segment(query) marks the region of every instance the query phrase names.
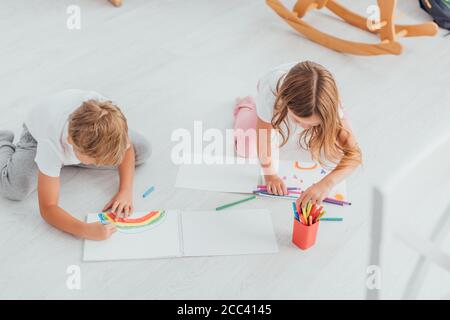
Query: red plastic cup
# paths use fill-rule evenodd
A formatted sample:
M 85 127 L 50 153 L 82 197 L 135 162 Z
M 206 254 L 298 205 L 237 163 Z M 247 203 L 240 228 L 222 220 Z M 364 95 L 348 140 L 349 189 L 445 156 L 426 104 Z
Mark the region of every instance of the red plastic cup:
M 315 223 L 310 226 L 305 225 L 296 219 L 294 219 L 293 231 L 292 242 L 301 249 L 305 250 L 309 248 L 315 244 L 319 223 L 320 221 Z

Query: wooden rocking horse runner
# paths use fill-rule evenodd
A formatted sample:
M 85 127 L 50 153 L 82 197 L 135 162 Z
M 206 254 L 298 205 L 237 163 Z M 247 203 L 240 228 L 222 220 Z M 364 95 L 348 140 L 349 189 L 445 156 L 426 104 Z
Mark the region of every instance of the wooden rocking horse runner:
M 402 50 L 402 46 L 396 39 L 402 36 L 408 37 L 419 36 L 432 36 L 436 35 L 438 28 L 434 22 L 414 25 L 396 25 L 394 22 L 394 14 L 396 6 L 396 0 L 377 0 L 380 11 L 380 23 L 374 28 L 369 28 L 366 18 L 355 13 L 347 9 L 333 0 L 298 0 L 292 11 L 286 8 L 280 0 L 266 0 L 267 4 L 282 18 L 292 27 L 309 39 L 335 51 L 359 55 L 401 54 Z M 325 7 L 348 23 L 363 30 L 379 34 L 380 38 L 380 43 L 375 44 L 356 42 L 341 39 L 320 31 L 309 24 L 301 20 L 307 12 L 313 9 L 321 9 Z

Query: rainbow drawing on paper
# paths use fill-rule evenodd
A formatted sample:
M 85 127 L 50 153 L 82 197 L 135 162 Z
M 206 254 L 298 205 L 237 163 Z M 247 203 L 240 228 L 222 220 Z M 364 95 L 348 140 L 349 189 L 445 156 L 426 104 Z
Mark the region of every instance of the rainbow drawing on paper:
M 106 213 L 99 213 L 98 216 L 102 223 L 106 222 L 106 221 L 116 226 L 118 231 L 126 233 L 136 233 L 145 231 L 151 229 L 159 224 L 163 221 L 166 216 L 166 212 L 163 210 L 155 210 L 148 213 L 138 218 L 130 218 L 126 219 L 120 218 L 115 221 L 115 214 L 110 212 Z

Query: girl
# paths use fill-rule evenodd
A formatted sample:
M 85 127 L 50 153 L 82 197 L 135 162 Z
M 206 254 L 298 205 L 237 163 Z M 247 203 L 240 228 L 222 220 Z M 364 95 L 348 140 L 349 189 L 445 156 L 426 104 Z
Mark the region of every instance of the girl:
M 282 65 L 271 71 L 261 78 L 258 84 L 258 93 L 256 99 L 256 103 L 249 97 L 238 99 L 235 108 L 235 132 L 243 132 L 256 127 L 256 134 L 245 139 L 236 138 L 236 145 L 238 156 L 251 156 L 256 153 L 258 157 L 263 170 L 268 192 L 277 195 L 287 195 L 287 188 L 272 167 L 271 150 L 271 129 L 279 132 L 282 140 L 281 146 L 286 144 L 291 134 L 292 129 L 289 125 L 293 123 L 304 129 L 299 136 L 298 142 L 301 147 L 310 151 L 313 160 L 325 167 L 327 161 L 335 164 L 334 169 L 320 181 L 303 192 L 298 201 L 302 207 L 309 201 L 320 204 L 334 186 L 350 175 L 361 164 L 361 153 L 353 134 L 341 108 L 336 84 L 331 73 L 322 66 L 313 62 L 306 61 L 298 63 Z

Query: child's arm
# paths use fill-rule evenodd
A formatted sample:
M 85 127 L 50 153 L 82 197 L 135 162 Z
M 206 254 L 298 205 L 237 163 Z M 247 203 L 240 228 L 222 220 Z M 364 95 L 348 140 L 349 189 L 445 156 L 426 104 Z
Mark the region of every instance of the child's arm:
M 359 166 L 359 162 L 353 162 L 353 164 L 341 165 L 346 159 L 344 155 L 337 167 L 317 183 L 305 190 L 297 201 L 302 206 L 306 205 L 310 199 L 314 203 L 321 203 L 325 197 L 326 198 L 333 187 L 342 181 L 347 177 Z M 356 146 L 357 144 L 356 140 L 347 121 L 342 119 L 344 130 L 342 130 L 338 138 L 339 143 L 342 145 Z
M 103 240 L 109 238 L 116 230 L 115 225 L 103 225 L 99 222 L 93 223 L 85 223 L 75 218 L 58 206 L 59 199 L 60 181 L 59 177 L 50 177 L 39 172 L 38 177 L 38 196 L 41 215 L 46 222 L 58 229 L 79 237 L 95 240 Z
M 121 216 L 125 218 L 132 214 L 133 210 L 132 200 L 133 198 L 133 182 L 135 166 L 135 153 L 134 149 L 131 145 L 126 152 L 124 158 L 122 162 L 118 168 L 120 179 L 119 189 L 112 199 L 107 203 L 103 209 L 104 212 L 109 209 L 117 214 L 117 218 Z
M 280 195 L 287 195 L 287 189 L 284 183 L 276 174 L 274 170 L 272 165 L 271 152 L 271 136 L 272 124 L 265 122 L 258 117 L 257 120 L 257 128 L 256 132 L 257 138 L 257 148 L 258 156 L 261 166 L 263 170 L 268 192 L 273 194 Z

